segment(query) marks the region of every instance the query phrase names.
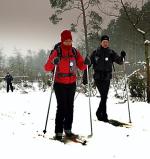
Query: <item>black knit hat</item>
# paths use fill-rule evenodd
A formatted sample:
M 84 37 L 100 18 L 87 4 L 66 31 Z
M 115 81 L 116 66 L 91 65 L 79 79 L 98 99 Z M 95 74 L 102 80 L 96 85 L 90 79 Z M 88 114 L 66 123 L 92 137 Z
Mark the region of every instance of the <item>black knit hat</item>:
M 105 35 L 101 36 L 101 42 L 104 40 L 108 40 L 109 42 L 109 36 Z

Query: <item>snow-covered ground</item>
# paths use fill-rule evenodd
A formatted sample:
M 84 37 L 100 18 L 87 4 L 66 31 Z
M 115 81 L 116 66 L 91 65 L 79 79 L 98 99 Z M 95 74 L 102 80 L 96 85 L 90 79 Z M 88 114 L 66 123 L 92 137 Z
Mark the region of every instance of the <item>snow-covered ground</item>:
M 62 158 L 69 159 L 86 158 L 115 159 L 150 159 L 150 153 L 149 149 L 150 145 L 150 105 L 143 102 L 130 102 L 132 126 L 131 128 L 117 127 L 107 123 L 97 121 L 95 114 L 100 98 L 94 97 L 91 98 L 93 131 L 93 137 L 88 139 L 88 144 L 85 146 L 73 143 L 65 144 L 43 138 L 36 135 L 42 132 L 44 128 L 49 100 L 50 94 L 50 89 L 45 92 L 36 89 L 34 90 L 28 90 L 23 92 L 18 90 L 8 93 L 4 90 L 0 91 L 0 136 L 0 152 L 1 159 L 39 159 Z M 73 132 L 79 134 L 86 136 L 90 134 L 90 120 L 88 98 L 81 94 L 80 93 L 75 102 Z M 109 94 L 107 111 L 108 109 L 108 115 L 110 119 L 115 119 L 127 123 L 129 120 L 127 103 L 121 104 L 115 104 L 119 101 L 114 96 L 114 90 L 110 90 Z M 54 135 L 54 131 L 56 104 L 55 95 L 53 94 L 47 129 L 47 135 L 52 137 Z

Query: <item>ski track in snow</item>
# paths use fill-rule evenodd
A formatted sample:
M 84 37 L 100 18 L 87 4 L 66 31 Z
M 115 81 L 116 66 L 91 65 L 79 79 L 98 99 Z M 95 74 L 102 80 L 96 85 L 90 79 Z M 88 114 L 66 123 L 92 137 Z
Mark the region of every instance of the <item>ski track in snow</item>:
M 48 140 L 48 138 L 38 137 L 38 133 L 42 134 L 45 124 L 46 116 L 50 94 L 50 90 L 44 92 L 36 90 L 34 91 L 27 91 L 28 93 L 24 94 L 17 91 L 7 93 L 4 91 L 0 91 L 0 97 L 1 101 L 0 108 L 0 123 L 1 129 L 0 134 L 0 141 L 1 155 L 2 159 L 28 159 L 26 158 L 48 159 L 52 157 L 59 158 L 63 156 L 65 159 L 81 157 L 88 158 L 115 159 L 125 159 L 129 158 L 148 159 L 150 158 L 150 153 L 149 149 L 150 145 L 150 128 L 149 124 L 150 118 L 150 108 L 149 104 L 142 102 L 130 102 L 130 107 L 132 124 L 132 128 L 116 127 L 104 122 L 97 121 L 95 114 L 100 98 L 95 97 L 91 97 L 93 132 L 93 137 L 88 139 L 88 143 L 85 147 L 80 144 L 70 143 L 65 145 L 57 141 Z M 88 98 L 81 94 L 80 94 L 75 101 L 73 132 L 86 136 L 90 134 L 90 126 L 89 111 Z M 127 123 L 128 121 L 128 114 L 127 103 L 121 104 L 115 104 L 118 100 L 113 96 L 114 94 L 110 91 L 107 104 L 108 116 L 111 119 L 115 119 Z M 53 94 L 46 135 L 52 137 L 54 134 L 55 118 L 56 104 L 55 95 Z

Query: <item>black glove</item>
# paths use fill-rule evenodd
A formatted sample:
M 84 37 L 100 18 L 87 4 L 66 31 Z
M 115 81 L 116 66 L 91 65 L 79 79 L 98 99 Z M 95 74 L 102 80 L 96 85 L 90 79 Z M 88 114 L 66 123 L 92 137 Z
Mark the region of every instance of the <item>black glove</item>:
M 60 58 L 59 57 L 55 57 L 53 61 L 53 64 L 58 65 L 60 61 Z
M 84 65 L 85 64 L 89 66 L 91 63 L 90 57 L 88 56 L 87 55 L 84 61 Z
M 126 55 L 126 52 L 122 50 L 121 53 L 121 55 L 124 59 Z
M 83 80 L 82 82 L 85 86 L 88 82 L 87 79 L 87 70 L 85 70 L 83 74 Z
M 81 82 L 85 85 L 88 83 L 87 80 L 88 79 L 83 79 L 83 82 Z

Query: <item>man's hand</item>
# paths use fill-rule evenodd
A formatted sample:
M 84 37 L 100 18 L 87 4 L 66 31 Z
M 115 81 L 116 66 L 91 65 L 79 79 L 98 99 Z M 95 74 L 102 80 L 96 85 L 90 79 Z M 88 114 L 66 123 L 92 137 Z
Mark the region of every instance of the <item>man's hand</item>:
M 126 55 L 126 52 L 122 50 L 121 53 L 121 55 L 124 59 Z

